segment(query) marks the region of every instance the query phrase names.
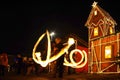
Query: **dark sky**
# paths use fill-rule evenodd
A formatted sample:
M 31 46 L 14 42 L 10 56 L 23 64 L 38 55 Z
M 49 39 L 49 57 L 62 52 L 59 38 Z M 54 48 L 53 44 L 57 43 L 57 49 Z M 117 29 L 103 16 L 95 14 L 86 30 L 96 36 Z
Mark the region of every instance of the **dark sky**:
M 87 29 L 84 25 L 87 20 L 87 19 L 92 7 L 91 6 L 94 1 L 94 0 L 84 0 L 60 1 L 44 1 L 46 0 L 42 1 L 40 0 L 39 2 L 34 1 L 24 2 L 13 2 L 15 3 L 9 2 L 1 2 L 0 5 L 0 47 L 0 51 L 5 51 L 9 53 L 13 53 L 22 52 L 26 54 L 31 53 L 34 45 L 36 41 L 43 32 L 47 29 L 50 31 L 48 32 L 55 31 L 56 35 L 66 35 L 70 33 L 73 33 L 77 35 L 83 39 L 83 40 L 87 41 L 88 35 Z M 108 12 L 116 21 L 119 25 L 120 19 L 120 11 L 119 0 L 117 2 L 113 2 L 116 0 L 96 0 L 97 1 L 99 6 L 100 6 Z

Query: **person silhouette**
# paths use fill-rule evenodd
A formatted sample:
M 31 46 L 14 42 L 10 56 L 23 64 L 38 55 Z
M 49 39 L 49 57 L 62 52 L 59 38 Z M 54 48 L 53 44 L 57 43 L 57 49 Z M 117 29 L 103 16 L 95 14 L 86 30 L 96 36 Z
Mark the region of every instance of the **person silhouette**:
M 64 67 L 63 63 L 64 61 L 64 53 L 63 55 L 59 57 L 56 61 L 56 64 L 54 77 L 56 77 L 57 73 L 58 75 L 58 77 L 61 78 L 63 77 Z M 54 48 L 55 52 L 56 53 L 60 52 L 60 50 L 64 47 L 62 41 L 63 40 L 59 37 L 57 37 L 56 36 L 55 41 L 56 44 Z
M 5 71 L 8 66 L 8 58 L 7 53 L 3 52 L 2 53 L 1 55 L 0 53 L 0 76 L 4 76 L 5 75 Z
M 23 63 L 21 54 L 19 52 L 16 57 L 15 63 L 16 62 L 17 73 L 15 74 L 20 75 L 21 74 L 22 68 L 22 63 Z

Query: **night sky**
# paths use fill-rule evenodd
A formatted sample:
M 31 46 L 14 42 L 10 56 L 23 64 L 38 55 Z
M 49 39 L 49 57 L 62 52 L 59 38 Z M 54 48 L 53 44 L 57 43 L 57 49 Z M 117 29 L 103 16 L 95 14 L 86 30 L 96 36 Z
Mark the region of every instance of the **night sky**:
M 88 36 L 87 28 L 84 25 L 87 20 L 88 17 L 91 10 L 92 6 L 91 6 L 94 1 L 95 0 L 85 0 L 59 1 L 47 1 L 43 0 L 45 1 L 36 1 L 22 2 L 13 2 L 15 3 L 9 2 L 1 2 L 0 5 L 0 47 L 0 51 L 4 51 L 10 53 L 10 54 L 14 54 L 19 52 L 27 54 L 31 54 L 32 52 L 33 47 L 35 43 L 41 34 L 45 32 L 47 28 L 49 31 L 50 32 L 55 31 L 56 35 L 64 35 L 64 36 L 68 34 L 73 33 L 75 34 L 87 42 Z M 120 22 L 120 8 L 118 0 L 115 2 L 113 2 L 117 0 L 96 0 L 98 3 L 98 5 L 108 12 L 118 24 L 119 26 Z

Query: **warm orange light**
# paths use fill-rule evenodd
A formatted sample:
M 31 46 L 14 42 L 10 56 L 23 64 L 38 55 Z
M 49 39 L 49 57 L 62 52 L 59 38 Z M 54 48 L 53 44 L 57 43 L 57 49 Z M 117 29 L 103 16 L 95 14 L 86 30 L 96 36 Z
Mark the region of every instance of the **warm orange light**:
M 110 27 L 110 34 L 113 34 L 113 29 L 114 28 Z
M 64 65 L 69 66 L 75 68 L 81 68 L 85 66 L 87 62 L 87 54 L 84 50 L 82 51 L 78 49 L 75 49 L 71 51 L 70 54 L 70 61 L 69 63 L 65 57 L 64 61 Z M 80 53 L 82 57 L 80 61 L 79 62 L 75 62 L 73 58 L 73 54 L 76 52 Z M 83 63 L 83 61 L 85 57 L 85 61 Z
M 97 27 L 95 28 L 94 29 L 94 36 L 98 36 L 98 27 Z
M 95 10 L 94 13 L 95 17 L 97 14 L 97 10 Z
M 112 50 L 112 46 L 110 44 L 109 46 L 105 46 L 105 58 L 111 58 Z
M 50 39 L 50 35 L 48 31 L 45 32 L 47 33 L 42 34 L 34 46 L 32 56 L 34 61 L 44 67 L 46 67 L 49 63 L 54 61 L 58 59 L 59 57 L 68 52 L 68 50 L 75 42 L 73 38 L 69 38 L 68 41 L 67 45 L 63 48 L 62 48 L 60 52 L 57 52 L 59 53 L 55 55 L 51 57 L 50 58 L 51 54 L 51 45 L 50 41 L 51 43 Z M 87 62 L 87 55 L 85 51 L 81 51 L 81 50 L 76 49 L 71 51 L 70 56 L 71 63 L 66 60 L 66 57 L 65 60 L 64 65 L 69 66 L 76 68 L 79 68 L 84 66 Z M 42 60 L 41 57 L 41 53 L 40 52 L 36 52 L 36 49 L 41 40 L 43 39 L 45 35 L 47 35 L 48 43 L 47 52 L 47 56 L 46 60 Z M 82 55 L 82 59 L 78 62 L 76 63 L 73 59 L 72 57 L 74 52 L 76 52 L 76 51 L 80 53 Z M 83 64 L 82 61 L 83 63 L 83 58 L 85 57 L 85 60 Z

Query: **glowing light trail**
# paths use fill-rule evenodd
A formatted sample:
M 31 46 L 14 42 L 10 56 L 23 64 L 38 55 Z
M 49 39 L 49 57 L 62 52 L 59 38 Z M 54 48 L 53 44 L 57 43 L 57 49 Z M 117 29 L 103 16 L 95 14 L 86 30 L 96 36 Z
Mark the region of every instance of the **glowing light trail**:
M 73 38 L 69 38 L 68 40 L 68 43 L 64 48 L 63 47 L 59 53 L 51 57 L 50 58 L 51 54 L 51 46 L 50 39 L 50 35 L 48 31 L 45 32 L 47 33 L 42 34 L 39 38 L 38 40 L 34 46 L 32 56 L 34 61 L 44 67 L 46 67 L 49 63 L 54 61 L 58 59 L 59 57 L 68 52 L 68 50 L 75 42 Z M 80 68 L 84 66 L 85 66 L 85 65 L 87 62 L 87 55 L 85 51 L 77 50 L 79 49 L 75 49 L 71 51 L 70 54 L 70 59 L 71 63 L 66 60 L 68 59 L 64 58 L 64 65 L 69 66 L 75 68 Z M 47 35 L 48 43 L 47 52 L 47 56 L 46 60 L 41 60 L 41 56 L 42 57 L 40 52 L 36 52 L 36 49 L 41 40 L 43 39 L 45 35 Z M 76 53 L 74 52 L 79 52 L 80 53 L 82 57 L 80 61 L 79 62 L 75 62 L 72 57 L 73 57 L 73 53 Z M 85 60 L 85 61 L 82 60 L 86 59 Z

